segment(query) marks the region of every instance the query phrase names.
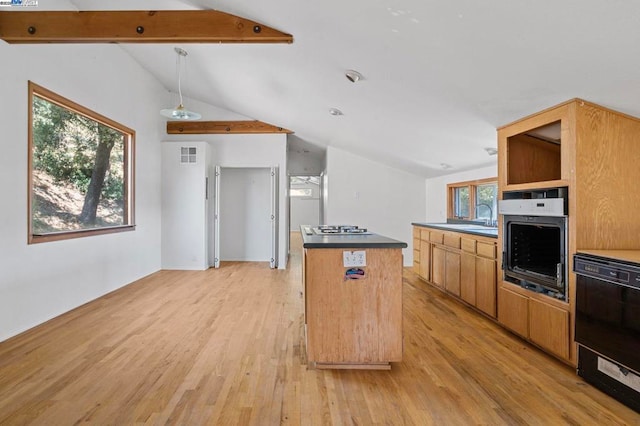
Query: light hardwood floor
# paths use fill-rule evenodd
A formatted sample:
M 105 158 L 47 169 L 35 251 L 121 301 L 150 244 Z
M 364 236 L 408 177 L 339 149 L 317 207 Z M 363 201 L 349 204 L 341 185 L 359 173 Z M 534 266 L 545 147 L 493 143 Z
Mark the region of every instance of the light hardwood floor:
M 323 424 L 508 425 L 589 425 L 640 424 L 639 415 L 585 383 L 572 369 L 542 353 L 485 318 L 418 280 L 407 268 L 404 275 L 404 361 L 393 365 L 391 371 L 345 371 L 307 370 L 305 357 L 299 235 L 293 235 L 291 264 L 286 271 L 268 269 L 267 263 L 225 263 L 221 269 L 202 272 L 161 271 L 0 344 L 0 424 L 72 425 L 77 423 L 125 425 L 132 424 L 231 425 Z

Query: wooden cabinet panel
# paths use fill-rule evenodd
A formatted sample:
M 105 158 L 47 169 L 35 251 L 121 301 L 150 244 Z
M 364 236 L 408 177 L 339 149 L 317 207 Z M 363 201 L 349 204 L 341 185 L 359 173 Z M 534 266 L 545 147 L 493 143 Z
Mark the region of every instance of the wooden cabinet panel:
M 446 251 L 440 247 L 434 246 L 431 253 L 432 257 L 431 267 L 431 282 L 440 287 L 444 287 L 445 283 L 446 257 Z
M 480 256 L 491 259 L 496 259 L 496 254 L 497 248 L 495 243 L 487 243 L 478 241 L 477 246 L 477 252 L 478 256 Z
M 460 248 L 460 236 L 455 234 L 446 233 L 443 237 L 443 244 L 446 246 L 458 249 Z
M 476 277 L 476 307 L 492 317 L 496 318 L 496 286 L 497 262 L 491 259 L 487 259 L 480 257 L 475 257 Z
M 449 292 L 457 296 L 460 296 L 460 254 L 455 252 L 449 251 L 445 251 L 445 289 Z
M 460 282 L 460 297 L 466 302 L 474 306 L 476 305 L 476 256 L 470 253 L 462 252 L 461 255 Z M 464 243 L 463 248 L 464 250 Z
M 430 280 L 431 258 L 430 253 L 431 255 L 431 249 L 430 245 L 428 241 L 421 241 L 420 246 L 420 258 L 419 273 L 418 271 L 419 276 L 426 280 Z
M 476 250 L 476 240 L 467 238 L 461 238 L 461 247 L 462 251 L 475 254 Z
M 429 232 L 431 232 L 427 229 L 422 229 L 420 235 L 420 239 L 426 241 L 430 240 L 429 239 Z
M 432 231 L 430 231 L 429 234 L 429 240 L 434 243 L 438 244 L 442 244 L 444 235 L 442 232 Z
M 529 299 L 529 338 L 535 343 L 548 350 L 556 355 L 566 359 L 569 357 L 569 313 L 566 311 L 534 299 Z
M 529 334 L 528 321 L 528 298 L 501 287 L 499 290 L 498 309 L 498 321 L 507 328 L 528 339 Z
M 307 343 L 307 356 L 309 362 L 336 364 L 370 364 L 402 361 L 402 249 L 366 249 L 366 279 L 344 281 L 343 249 L 308 249 L 306 257 Z
M 413 229 L 413 238 L 414 240 L 417 239 L 419 240 L 421 237 L 421 228 L 416 226 L 414 226 Z

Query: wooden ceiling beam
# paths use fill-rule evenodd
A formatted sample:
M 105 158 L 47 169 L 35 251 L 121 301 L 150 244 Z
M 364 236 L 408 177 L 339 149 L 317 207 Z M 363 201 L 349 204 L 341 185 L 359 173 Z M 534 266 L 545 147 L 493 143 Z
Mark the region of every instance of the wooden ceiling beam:
M 274 29 L 257 22 L 215 10 L 191 10 L 185 11 L 163 10 L 159 11 L 68 11 L 26 12 L 4 11 L 0 12 L 0 38 L 9 43 L 198 43 L 293 43 L 293 36 Z
M 285 133 L 289 134 L 294 133 L 290 130 L 255 120 L 249 120 L 245 121 L 167 121 L 167 134 L 250 134 L 273 133 Z

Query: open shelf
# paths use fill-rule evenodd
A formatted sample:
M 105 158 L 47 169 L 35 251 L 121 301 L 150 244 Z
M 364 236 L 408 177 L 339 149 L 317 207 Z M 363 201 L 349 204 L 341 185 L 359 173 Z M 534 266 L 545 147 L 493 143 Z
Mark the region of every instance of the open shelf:
M 561 120 L 511 136 L 507 138 L 507 185 L 510 185 L 561 180 Z

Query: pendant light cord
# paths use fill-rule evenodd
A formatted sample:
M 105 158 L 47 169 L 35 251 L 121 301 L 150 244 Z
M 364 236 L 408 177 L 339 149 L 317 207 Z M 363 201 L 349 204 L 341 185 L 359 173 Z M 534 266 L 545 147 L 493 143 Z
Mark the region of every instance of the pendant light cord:
M 183 99 L 181 91 L 181 58 L 182 56 L 186 56 L 186 52 L 183 50 L 177 50 L 176 48 L 177 55 L 178 81 L 179 101 L 179 105 L 183 107 Z

